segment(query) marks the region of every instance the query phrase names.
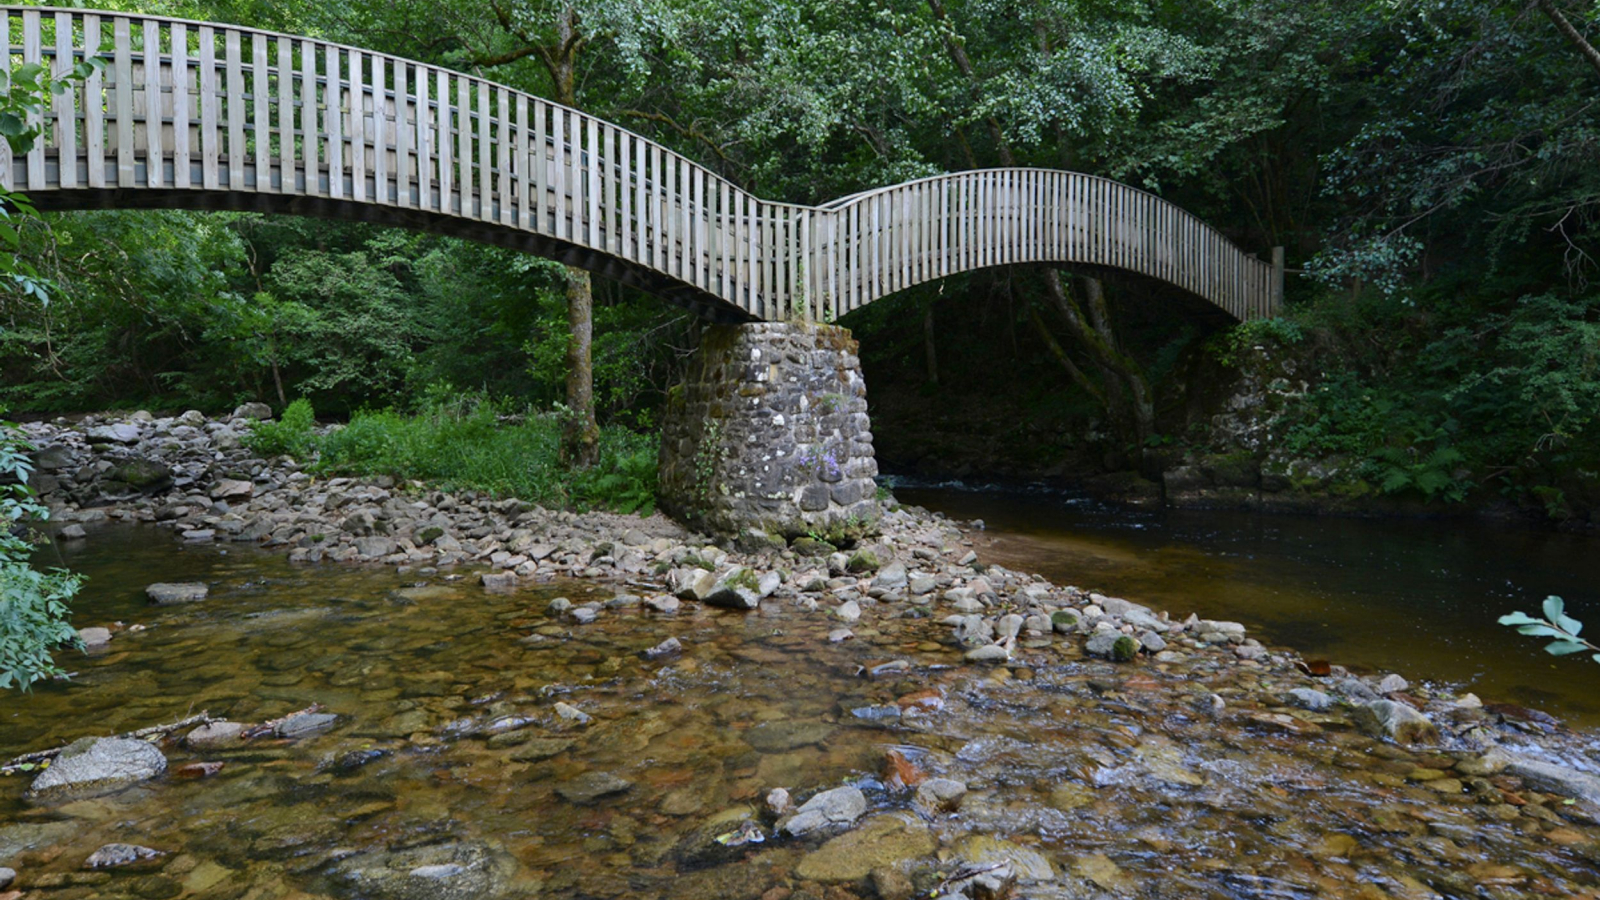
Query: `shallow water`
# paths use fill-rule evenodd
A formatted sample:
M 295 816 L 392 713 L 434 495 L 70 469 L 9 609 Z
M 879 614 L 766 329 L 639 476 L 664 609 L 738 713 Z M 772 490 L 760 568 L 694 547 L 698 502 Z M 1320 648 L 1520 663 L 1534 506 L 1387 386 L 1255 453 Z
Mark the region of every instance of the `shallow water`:
M 1415 754 L 1375 742 L 1342 723 L 1263 704 L 1259 695 L 1305 682 L 1194 656 L 1187 665 L 1118 667 L 1082 659 L 1077 641 L 1042 641 L 1022 651 L 1018 666 L 984 672 L 956 668 L 947 628 L 872 608 L 843 645 L 825 641 L 833 620 L 773 601 L 751 614 L 691 609 L 672 619 L 610 609 L 593 625 L 575 626 L 543 616 L 550 597 L 613 597 L 602 584 L 568 584 L 505 595 L 435 579 L 423 590 L 389 570 L 295 566 L 252 548 L 183 547 L 162 529 L 103 528 L 62 561 L 90 575 L 76 623 L 139 622 L 148 630 L 118 635 L 108 653 L 65 660 L 77 677 L 26 696 L 0 695 L 0 753 L 19 752 L 177 719 L 200 709 L 238 721 L 262 721 L 317 702 L 344 718 L 332 732 L 294 742 L 267 740 L 202 756 L 168 745 L 173 767 L 202 758 L 226 762 L 219 775 L 192 781 L 171 775 L 113 796 L 45 808 L 22 801 L 23 777 L 0 781 L 0 856 L 39 897 L 296 897 L 397 898 L 475 896 L 754 898 L 775 887 L 830 900 L 874 895 L 860 861 L 882 853 L 890 838 L 831 856 L 814 841 L 771 840 L 735 851 L 708 849 L 720 813 L 755 809 L 770 787 L 787 786 L 798 799 L 845 782 L 861 785 L 873 809 L 858 834 L 918 835 L 900 856 L 926 855 L 911 881 L 925 892 L 989 836 L 1010 842 L 988 849 L 1042 868 L 1051 881 L 1026 888 L 1024 897 L 1163 896 L 1238 898 L 1596 895 L 1600 833 L 1584 812 L 1542 795 L 1450 775 L 1451 757 Z M 895 746 L 927 772 L 963 779 L 972 789 L 958 815 L 926 819 L 883 785 L 885 751 Z M 83 873 L 87 854 L 114 839 L 170 851 L 156 866 Z M 205 603 L 159 609 L 144 605 L 142 587 L 154 580 L 206 580 L 213 592 Z M 882 724 L 850 712 L 932 689 L 946 696 L 943 709 Z M 600 772 L 626 780 L 628 789 L 590 801 L 563 794 L 583 775 Z M 526 715 L 531 725 L 496 737 L 461 736 L 468 724 Z M 686 646 L 681 658 L 645 662 L 637 653 L 673 634 Z M 595 716 L 588 728 L 563 728 L 552 709 L 559 699 Z M 861 665 L 907 659 L 907 670 L 877 681 L 859 676 Z M 418 882 L 439 867 L 455 867 L 449 891 Z M 1213 690 L 1230 698 L 1222 715 L 1199 713 Z
M 1589 727 L 1600 726 L 1599 667 L 1585 655 L 1555 659 L 1542 651 L 1543 642 L 1498 625 L 1497 618 L 1516 609 L 1538 615 L 1542 600 L 1552 594 L 1565 597 L 1568 613 L 1600 629 L 1600 537 L 1453 520 L 1356 519 L 1221 512 L 1139 512 L 1104 507 L 1073 495 L 994 490 L 899 487 L 898 497 L 961 519 L 983 518 L 988 528 L 984 557 L 1087 589 L 1096 588 L 1161 609 L 1244 622 L 1265 641 L 1349 666 L 1449 684 L 1476 692 L 1486 700 L 1522 703 Z

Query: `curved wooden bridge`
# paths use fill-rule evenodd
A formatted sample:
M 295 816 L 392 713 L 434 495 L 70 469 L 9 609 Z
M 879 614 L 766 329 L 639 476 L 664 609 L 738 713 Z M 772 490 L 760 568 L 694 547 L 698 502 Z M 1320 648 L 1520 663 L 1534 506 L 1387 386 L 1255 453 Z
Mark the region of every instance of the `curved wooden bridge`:
M 1246 254 L 1197 218 L 1158 197 L 1107 179 L 1072 172 L 1016 168 L 968 171 L 872 190 L 819 207 L 764 201 L 655 142 L 578 111 L 462 73 L 304 37 L 146 15 L 33 7 L 2 7 L 4 57 L 65 69 L 94 56 L 107 65 L 78 89 L 55 97 L 36 147 L 14 160 L 0 141 L 0 185 L 26 192 L 41 209 L 175 207 L 266 211 L 351 218 L 434 231 L 534 252 L 641 287 L 717 321 L 835 317 L 914 284 L 984 267 L 1034 263 L 1071 263 L 1133 271 L 1182 287 L 1241 319 L 1275 314 L 1281 295 L 1282 267 Z

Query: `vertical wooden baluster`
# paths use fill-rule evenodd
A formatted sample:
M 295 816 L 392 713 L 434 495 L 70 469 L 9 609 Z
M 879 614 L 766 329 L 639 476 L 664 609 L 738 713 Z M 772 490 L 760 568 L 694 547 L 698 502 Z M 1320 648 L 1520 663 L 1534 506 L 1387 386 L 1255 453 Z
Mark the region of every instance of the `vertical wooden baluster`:
M 226 120 L 226 149 L 229 190 L 239 191 L 244 189 L 245 133 L 246 102 L 241 60 L 241 33 L 228 28 L 224 33 L 224 43 L 226 58 L 226 95 L 222 98 L 224 115 Z
M 0 184 L 8 190 L 17 190 L 21 187 L 15 178 L 12 154 L 8 142 L 0 139 L 0 165 L 4 165 L 0 172 Z M 8 71 L 11 67 L 11 12 L 0 8 L 0 60 L 3 60 Z M 94 98 L 98 107 L 98 95 L 90 94 L 86 89 L 86 99 Z M 99 79 L 93 79 L 97 91 Z M 95 167 L 91 163 L 90 170 Z M 86 49 L 86 55 L 91 51 Z
M 500 86 L 497 90 L 497 101 L 499 128 L 496 157 L 499 170 L 496 195 L 499 203 L 499 221 L 504 226 L 516 226 L 515 185 L 513 163 L 513 151 L 511 95 L 506 88 Z
M 696 285 L 707 291 L 711 289 L 711 269 L 710 219 L 707 190 L 706 171 L 698 166 L 693 166 L 694 177 L 695 247 Z
M 518 226 L 524 230 L 535 229 L 535 219 L 529 202 L 535 198 L 531 189 L 534 161 L 530 127 L 530 96 L 517 91 L 514 96 L 516 111 L 516 146 L 514 151 L 516 159 L 514 195 L 518 210 Z M 543 146 L 538 146 L 539 158 L 542 162 Z
M 131 30 L 129 18 L 116 17 L 113 24 L 114 59 L 114 131 L 117 143 L 116 152 L 117 186 L 122 187 L 135 187 L 135 124 L 133 102 L 135 88 L 131 62 Z M 39 39 L 37 11 L 24 11 L 24 61 L 38 62 Z M 38 143 L 28 155 L 28 182 L 30 187 L 43 187 L 43 148 Z M 30 116 L 30 125 L 35 120 Z
M 482 196 L 473 182 L 473 109 L 471 83 L 468 77 L 457 76 L 455 80 L 456 88 L 456 109 L 455 114 L 457 146 L 456 161 L 458 166 L 457 189 L 459 200 L 458 215 L 469 218 L 475 215 L 476 201 Z
M 602 224 L 600 205 L 603 170 L 597 120 L 585 115 L 583 129 L 574 128 L 574 133 L 582 143 L 583 151 L 582 162 L 584 174 L 577 182 L 585 192 L 585 208 L 587 212 L 587 238 L 589 246 L 597 248 L 602 246 L 600 231 Z
M 77 183 L 77 124 L 75 102 L 79 92 L 70 89 L 55 96 L 53 102 L 53 143 L 58 149 L 58 165 L 57 184 L 63 188 L 74 188 Z M 71 70 L 76 65 L 76 53 L 73 43 L 73 15 L 68 12 L 56 12 L 55 17 L 55 41 L 56 57 L 54 74 L 60 75 Z
M 666 226 L 664 243 L 666 258 L 662 271 L 681 280 L 683 275 L 679 243 L 682 233 L 682 222 L 678 206 L 677 181 L 677 157 L 669 151 L 657 156 L 657 162 L 666 165 L 664 169 L 658 167 L 657 183 L 662 205 L 662 219 Z
M 635 144 L 633 165 L 634 169 L 634 205 L 633 209 L 635 220 L 634 231 L 636 244 L 634 259 L 646 264 L 651 260 L 650 230 L 653 224 L 648 208 L 646 174 L 649 150 L 649 144 L 639 139 Z
M 758 201 L 753 195 L 746 198 L 744 233 L 747 268 L 744 275 L 746 301 L 744 305 L 745 310 L 753 315 L 758 315 L 760 301 L 759 292 L 759 261 L 758 254 L 759 246 Z
M 439 208 L 433 202 L 433 171 L 436 141 L 433 132 L 433 123 L 437 122 L 430 106 L 430 72 L 427 66 L 417 65 L 413 67 L 416 101 L 415 108 L 416 136 L 415 141 L 416 153 L 415 175 L 418 189 L 418 208 L 426 210 Z
M 680 157 L 674 155 L 674 199 L 678 221 L 678 278 L 693 284 L 692 252 L 693 236 L 692 208 L 690 203 L 693 179 L 687 161 Z
M 546 217 L 545 210 L 551 206 L 547 191 L 547 185 L 550 174 L 547 135 L 547 127 L 549 107 L 543 100 L 535 98 L 531 101 L 534 131 L 531 157 L 533 168 L 533 196 L 531 204 L 534 220 L 533 229 L 540 232 L 555 233 L 555 228 Z
M 555 213 L 555 233 L 557 237 L 568 240 L 577 240 L 572 230 L 572 210 L 569 197 L 567 165 L 566 108 L 551 104 L 551 138 L 553 145 L 554 160 L 552 182 Z
M 300 42 L 301 69 L 300 90 L 301 167 L 303 171 L 304 193 L 308 195 L 321 195 L 325 193 L 321 183 L 321 162 L 328 157 L 321 147 L 321 126 L 318 113 L 319 105 L 316 46 L 312 41 L 304 40 Z
M 371 166 L 374 185 L 373 200 L 381 204 L 390 204 L 392 195 L 389 186 L 391 164 L 389 160 L 390 133 L 389 92 L 389 70 L 392 66 L 386 64 L 385 57 L 379 54 L 371 54 L 371 81 L 373 126 L 371 133 L 373 153 Z M 395 118 L 398 123 L 400 103 L 404 101 L 403 87 L 397 87 L 395 94 L 396 101 Z
M 325 45 L 324 50 L 324 129 L 327 135 L 327 148 L 329 196 L 336 199 L 345 198 L 345 174 L 346 162 L 344 117 L 345 97 L 346 93 L 343 72 L 344 67 L 339 48 L 333 45 Z
M 700 178 L 701 170 L 687 160 L 682 160 L 682 188 L 686 214 L 685 253 L 689 267 L 686 277 L 689 282 L 698 287 L 703 287 L 702 275 L 704 246 L 704 234 L 702 229 L 703 211 L 703 182 Z
M 278 36 L 276 40 L 276 87 L 274 98 L 276 105 L 276 127 L 278 139 L 278 179 L 277 190 L 284 194 L 297 194 L 295 171 L 296 141 L 293 112 L 295 94 L 292 44 L 287 36 Z M 267 187 L 272 187 L 270 173 L 266 173 Z M 258 181 L 264 174 L 257 172 Z
M 344 93 L 345 99 L 341 106 L 341 120 L 348 116 L 349 154 L 349 165 L 351 177 L 351 198 L 357 202 L 365 202 L 367 198 L 366 180 L 367 158 L 366 148 L 364 62 L 363 55 L 360 51 L 350 50 L 346 59 L 346 51 L 339 51 L 339 57 L 348 74 L 345 78 L 346 86 Z
M 258 191 L 267 191 L 271 189 L 270 180 L 272 128 L 269 105 L 269 52 L 266 34 L 257 33 L 252 35 L 251 45 L 252 123 L 251 139 L 254 145 L 253 165 L 254 169 L 252 188 Z
M 220 187 L 219 168 L 221 150 L 220 146 L 218 85 L 215 49 L 215 31 L 210 26 L 202 25 L 197 28 L 199 47 L 198 98 L 199 102 L 202 188 L 214 191 Z
M 618 136 L 618 146 L 617 169 L 620 187 L 618 193 L 620 211 L 618 228 L 620 237 L 620 253 L 625 259 L 635 260 L 639 258 L 640 232 L 635 221 L 634 194 L 635 138 L 630 132 L 622 131 Z
M 436 103 L 435 130 L 433 137 L 433 148 L 438 167 L 436 173 L 440 199 L 436 208 L 440 213 L 449 214 L 454 211 L 454 202 L 452 198 L 454 173 L 452 162 L 453 135 L 450 84 L 450 74 L 444 70 L 435 70 Z
M 129 99 L 127 120 L 128 137 L 126 149 L 118 144 L 119 178 L 123 155 L 127 155 L 129 174 L 127 186 L 132 186 L 133 145 L 132 75 L 128 57 L 132 39 L 128 36 L 128 20 L 123 17 L 116 20 L 117 73 L 118 120 L 119 138 L 124 118 L 120 114 L 122 97 L 126 94 Z M 26 177 L 28 190 L 41 190 L 47 188 L 45 167 L 46 123 L 41 113 L 29 112 L 25 117 L 27 125 L 43 133 L 26 155 Z M 41 13 L 36 9 L 23 9 L 22 53 L 24 63 L 42 65 L 42 28 Z M 9 71 L 10 63 L 8 55 L 6 65 Z
M 487 221 L 494 221 L 494 192 L 495 184 L 493 176 L 494 157 L 493 148 L 493 116 L 491 94 L 488 82 L 479 80 L 477 84 L 478 136 L 478 166 L 479 172 L 477 181 L 478 205 L 478 218 Z
M 174 169 L 171 182 L 174 188 L 189 188 L 191 179 L 190 127 L 189 62 L 187 25 L 174 22 L 170 28 L 172 113 L 172 150 Z M 90 150 L 91 133 L 99 131 L 98 123 L 90 125 L 90 112 L 99 108 L 98 88 L 86 91 L 84 136 L 90 176 L 89 183 L 94 184 L 92 174 L 97 164 L 97 150 Z M 88 39 L 86 18 L 85 56 L 93 52 L 93 43 Z
M 165 183 L 163 130 L 165 117 L 163 95 L 163 67 L 160 46 L 161 23 L 153 20 L 146 20 L 142 23 L 143 49 L 141 60 L 143 68 L 145 109 L 144 115 L 145 135 L 146 186 L 159 187 Z M 57 47 L 61 45 L 62 15 L 57 15 Z M 65 146 L 60 148 L 59 160 L 72 159 Z M 69 100 L 69 111 L 71 92 L 60 95 Z M 65 61 L 72 62 L 69 55 Z M 58 65 L 63 60 L 58 56 Z
M 422 120 L 420 108 L 415 106 L 414 97 L 420 93 L 420 88 L 412 88 L 412 74 L 416 67 L 406 61 L 395 59 L 392 63 L 395 99 L 395 155 L 394 178 L 396 186 L 396 203 L 403 207 L 411 207 L 412 157 L 416 151 L 414 144 L 415 122 Z

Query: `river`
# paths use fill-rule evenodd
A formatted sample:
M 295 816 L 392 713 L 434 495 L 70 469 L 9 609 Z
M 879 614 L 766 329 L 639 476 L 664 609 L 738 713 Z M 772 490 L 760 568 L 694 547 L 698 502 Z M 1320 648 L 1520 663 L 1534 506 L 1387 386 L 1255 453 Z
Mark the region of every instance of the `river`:
M 1519 702 L 1588 726 L 1600 725 L 1600 668 L 1585 655 L 1555 659 L 1542 651 L 1543 642 L 1497 624 L 1499 616 L 1517 609 L 1536 615 L 1546 595 L 1563 596 L 1570 614 L 1600 630 L 1600 537 L 1460 519 L 1369 519 L 1271 515 L 1225 511 L 1141 511 L 1109 507 L 1075 494 L 1056 491 L 907 484 L 896 487 L 896 497 L 962 519 L 984 519 L 989 539 L 983 556 L 1008 566 L 1039 572 L 1060 583 L 1097 589 L 1175 613 L 1242 621 L 1269 642 L 1365 671 L 1392 672 L 1476 692 L 1487 701 Z

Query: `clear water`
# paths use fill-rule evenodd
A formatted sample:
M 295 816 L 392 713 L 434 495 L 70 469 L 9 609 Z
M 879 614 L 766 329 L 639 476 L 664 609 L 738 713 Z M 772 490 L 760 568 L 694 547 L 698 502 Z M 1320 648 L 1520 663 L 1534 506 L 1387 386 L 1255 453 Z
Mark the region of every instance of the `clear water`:
M 1535 614 L 1546 595 L 1562 595 L 1570 613 L 1600 631 L 1600 537 L 1455 520 L 1348 519 L 1204 511 L 1138 512 L 1104 507 L 1071 495 L 1018 491 L 901 487 L 897 497 L 963 519 L 982 518 L 987 526 L 984 556 L 1046 575 L 1059 583 L 1095 588 L 1175 613 L 1242 621 L 1271 642 L 1340 664 L 1445 683 L 1478 693 L 1486 701 L 1515 702 L 1590 726 L 1600 725 L 1599 667 L 1586 656 L 1553 658 L 1542 651 L 1543 642 L 1498 625 L 1498 617 L 1516 609 Z

